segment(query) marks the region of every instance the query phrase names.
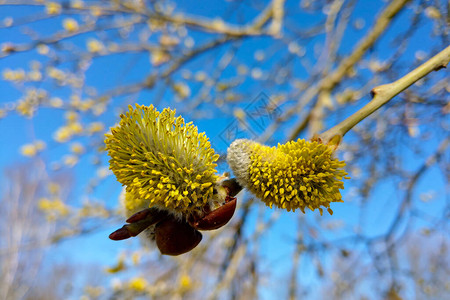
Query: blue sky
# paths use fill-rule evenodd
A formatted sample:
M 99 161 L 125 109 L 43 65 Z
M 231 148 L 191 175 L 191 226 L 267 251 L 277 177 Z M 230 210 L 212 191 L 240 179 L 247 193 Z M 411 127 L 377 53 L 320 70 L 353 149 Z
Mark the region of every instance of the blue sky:
M 208 135 L 219 153 L 224 153 L 226 146 L 221 138 L 222 131 L 236 121 L 232 114 L 233 109 L 246 107 L 263 93 L 269 98 L 293 87 L 287 82 L 276 85 L 267 85 L 249 77 L 236 89 L 248 97 L 225 110 L 227 115 L 210 104 L 204 104 L 199 107 L 210 113 L 201 119 L 183 102 L 173 101 L 174 93 L 160 82 L 151 90 L 127 97 L 114 98 L 115 108 L 98 118 L 111 127 L 118 119 L 119 107 L 123 108 L 132 103 L 151 104 L 162 94 L 161 101 L 155 105 L 160 109 L 169 106 L 177 109 L 187 121 L 191 120 Z M 31 120 L 12 113 L 0 120 L 1 137 L 3 141 L 0 153 L 0 168 L 29 161 L 18 153 L 21 146 L 36 139 L 44 140 L 48 147 L 40 156 L 47 161 L 60 160 L 67 152 L 68 146 L 52 140 L 53 131 L 65 120 L 62 112 L 54 109 L 42 108 Z M 152 68 L 147 55 L 121 54 L 98 59 L 86 72 L 86 82 L 100 93 L 119 85 L 136 82 L 146 76 Z M 119 244 L 108 239 L 107 234 L 121 225 L 110 222 L 96 233 L 62 242 L 57 248 L 55 261 L 69 257 L 71 261 L 92 262 L 102 265 L 114 264 L 118 249 L 136 246 L 136 241 Z M 267 70 L 278 64 L 288 64 L 292 69 L 292 75 L 305 80 L 311 72 L 296 58 L 283 61 L 280 57 L 289 56 L 282 44 L 275 44 L 272 38 L 247 38 L 234 49 L 236 63 Z M 290 271 L 290 261 L 284 258 L 291 255 L 297 231 L 296 222 L 297 214 L 283 212 L 281 218 L 262 240 L 261 254 L 265 259 L 263 266 L 282 277 Z M 404 191 L 398 189 L 398 182 L 390 180 L 381 183 L 367 201 L 368 205 L 364 209 L 364 234 L 373 237 L 383 233 L 390 224 Z M 439 214 L 448 199 L 442 175 L 437 167 L 431 167 L 415 188 L 414 203 L 432 215 Z M 343 194 L 345 203 L 332 205 L 335 215 L 323 217 L 328 221 L 345 220 L 348 224 L 344 230 L 324 234 L 331 241 L 351 234 L 360 217 L 359 199 L 349 194 L 357 181 L 347 180 Z M 359 1 L 354 10 L 354 15 L 365 23 L 362 31 L 350 27 L 346 32 L 338 52 L 345 57 L 373 23 L 375 14 L 384 6 L 384 1 Z M 419 50 L 427 54 L 441 46 L 440 40 L 429 38 L 433 23 L 423 20 L 398 62 L 398 75 L 403 75 Z M 97 155 L 93 150 L 72 170 L 75 180 L 71 193 L 71 203 L 77 205 L 85 199 L 87 183 L 96 169 L 92 164 L 93 158 L 99 158 L 102 165 L 107 166 L 106 154 Z M 388 58 L 397 49 L 391 44 L 392 38 L 409 29 L 404 26 L 412 15 L 411 9 L 406 9 L 393 23 L 381 40 L 365 57 Z M 194 73 L 200 70 L 207 73 L 213 72 L 221 58 L 234 45 L 226 44 L 187 63 L 184 67 Z M 420 156 L 410 152 L 408 144 L 398 143 L 398 151 L 406 167 L 413 172 L 419 168 L 424 161 L 438 146 L 438 141 L 431 140 L 423 146 Z M 177 11 L 213 18 L 224 14 L 221 2 L 215 1 L 205 5 L 198 2 L 182 1 L 177 4 Z M 115 207 L 122 186 L 111 176 L 96 189 L 89 197 L 105 202 L 108 207 Z M 319 22 L 324 17 L 305 13 L 297 14 L 300 10 L 297 2 L 288 1 L 286 28 L 308 26 Z M 30 60 L 37 60 L 45 64 L 49 61 L 32 50 L 0 59 L 0 70 L 21 68 L 28 69 Z M 227 4 L 226 12 L 228 22 L 248 22 L 259 12 L 247 4 Z M 10 17 L 16 19 L 44 12 L 42 7 L 1 6 L 0 20 Z M 7 105 L 21 97 L 24 87 L 0 80 L 0 105 Z M 47 20 L 32 23 L 29 27 L 45 37 L 60 29 L 62 17 L 58 16 Z M 25 43 L 30 41 L 18 28 L 0 28 L 0 43 Z M 330 114 L 328 126 L 349 115 L 371 99 L 367 94 L 356 104 Z M 316 38 L 305 41 L 299 39 L 298 43 L 306 49 L 306 59 L 313 63 L 315 59 L 314 50 L 324 39 Z M 48 81 L 36 86 L 50 90 L 53 96 L 68 98 L 71 92 L 67 88 L 58 87 Z M 252 209 L 247 230 L 252 233 L 256 218 L 262 208 L 266 219 L 272 215 L 273 211 L 256 204 Z M 290 120 L 273 137 L 273 144 L 284 141 L 296 120 Z M 91 33 L 69 40 L 76 47 L 84 48 L 87 38 L 99 37 Z M 197 46 L 211 39 L 211 33 L 193 32 Z M 419 194 L 434 192 L 435 199 L 428 203 L 419 202 Z M 236 75 L 236 69 L 229 67 L 221 75 L 223 79 L 233 79 Z M 304 280 L 314 282 L 314 276 L 310 275 L 311 270 L 305 267 L 299 276 Z M 190 87 L 193 96 L 202 88 L 201 84 L 191 82 Z M 80 142 L 91 143 L 89 151 L 98 146 L 93 139 L 81 137 Z M 256 49 L 263 50 L 267 58 L 260 61 L 255 58 Z M 313 224 L 318 212 L 304 215 Z M 285 28 L 285 37 L 293 40 L 294 32 Z M 181 71 L 173 75 L 174 80 L 183 80 Z M 346 138 L 349 143 L 356 138 L 351 133 Z M 96 116 L 88 116 L 83 121 L 96 120 Z M 59 66 L 68 69 L 72 66 L 70 62 Z M 429 226 L 420 220 L 415 226 Z M 291 104 L 297 99 L 288 99 L 287 105 Z M 220 171 L 226 170 L 226 166 L 220 165 Z M 136 34 L 129 38 L 136 39 Z

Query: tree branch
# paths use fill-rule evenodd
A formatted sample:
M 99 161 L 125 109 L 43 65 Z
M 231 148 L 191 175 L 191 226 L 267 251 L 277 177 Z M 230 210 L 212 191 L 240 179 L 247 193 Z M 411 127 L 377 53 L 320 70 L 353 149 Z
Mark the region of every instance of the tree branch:
M 372 47 L 388 27 L 392 20 L 401 10 L 409 0 L 397 0 L 391 2 L 380 14 L 376 22 L 364 38 L 358 43 L 349 56 L 342 60 L 337 69 L 321 79 L 320 82 L 312 86 L 305 91 L 302 98 L 296 106 L 288 111 L 283 119 L 288 119 L 303 108 L 314 99 L 317 95 L 326 91 L 331 92 L 336 86 L 361 59 L 370 47 Z M 300 124 L 295 126 L 292 134 L 290 135 L 289 140 L 292 140 L 296 138 L 295 133 L 299 131 L 297 128 L 301 126 L 302 122 Z
M 397 95 L 413 84 L 433 71 L 446 67 L 450 60 L 450 46 L 449 46 L 443 50 L 420 66 L 401 78 L 391 83 L 378 86 L 372 89 L 373 99 L 367 104 L 354 114 L 337 125 L 326 131 L 321 134 L 320 137 L 325 143 L 329 141 L 336 135 L 343 137 L 347 132 L 357 124 L 388 102 Z

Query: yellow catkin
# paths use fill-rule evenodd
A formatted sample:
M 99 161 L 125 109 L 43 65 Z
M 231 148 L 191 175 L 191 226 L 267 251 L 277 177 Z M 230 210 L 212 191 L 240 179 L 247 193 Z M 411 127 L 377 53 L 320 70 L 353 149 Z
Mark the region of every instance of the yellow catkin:
M 331 215 L 330 202 L 342 202 L 340 190 L 344 188 L 342 179 L 348 174 L 343 170 L 346 162 L 333 158 L 332 148 L 317 142 L 311 142 L 300 139 L 275 147 L 270 147 L 247 140 L 238 140 L 233 143 L 228 150 L 228 161 L 238 180 L 259 198 L 269 207 L 275 206 L 289 211 L 299 209 L 304 213 L 306 207 L 312 210 L 319 209 L 322 215 L 324 206 Z
M 215 167 L 218 156 L 211 147 L 208 139 L 204 133 L 198 133 L 198 129 L 191 123 L 185 123 L 182 117 L 175 117 L 175 111 L 168 108 L 159 113 L 153 106 L 136 105 L 135 108 L 129 105 L 129 111 L 121 116 L 121 120 L 118 126 L 111 128 L 111 134 L 106 134 L 106 148 L 110 157 L 110 168 L 116 176 L 118 181 L 126 186 L 125 207 L 131 211 L 155 205 L 175 212 L 188 214 L 202 209 L 213 194 L 213 189 L 217 179 Z

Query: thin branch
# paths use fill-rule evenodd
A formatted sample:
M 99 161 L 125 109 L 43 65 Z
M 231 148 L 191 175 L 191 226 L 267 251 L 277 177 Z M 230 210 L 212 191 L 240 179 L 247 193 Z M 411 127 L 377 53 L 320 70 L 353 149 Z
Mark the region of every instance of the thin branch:
M 420 66 L 415 69 L 403 77 L 391 83 L 375 87 L 371 92 L 374 96 L 372 100 L 358 111 L 348 118 L 320 135 L 321 139 L 326 143 L 334 137 L 338 135 L 343 137 L 347 132 L 357 124 L 388 102 L 397 95 L 413 84 L 433 71 L 435 71 L 446 67 L 450 60 L 450 46 L 449 46 L 443 50 Z
M 117 87 L 111 90 L 106 92 L 97 98 L 104 98 L 102 97 L 110 98 L 128 94 L 138 93 L 143 89 L 152 88 L 156 82 L 157 79 L 163 79 L 167 78 L 171 75 L 187 62 L 199 55 L 209 50 L 233 40 L 233 38 L 227 36 L 223 36 L 205 44 L 185 54 L 177 59 L 166 69 L 160 74 L 156 72 L 149 74 L 143 81 Z
M 401 10 L 409 0 L 400 0 L 396 1 L 392 1 L 386 8 L 377 20 L 374 26 L 364 39 L 359 43 L 350 56 L 343 60 L 339 67 L 322 82 L 322 89 L 332 90 L 346 75 L 351 68 L 360 60 L 369 48 L 371 48 L 381 35 L 387 28 L 393 19 Z
M 312 86 L 305 91 L 302 98 L 297 105 L 287 112 L 283 118 L 283 120 L 288 119 L 299 111 L 300 111 L 318 95 L 322 91 L 328 90 L 329 91 L 333 90 L 336 86 L 361 59 L 367 50 L 371 48 L 386 30 L 394 17 L 399 13 L 409 0 L 399 0 L 395 1 L 392 1 L 380 14 L 376 22 L 367 34 L 352 51 L 350 55 L 341 62 L 335 71 L 322 78 L 318 84 Z M 294 133 L 299 132 L 298 128 L 302 123 L 300 121 L 300 125 L 294 126 L 293 134 L 290 135 L 289 140 L 295 139 Z
M 392 238 L 396 230 L 399 226 L 403 216 L 405 212 L 410 205 L 412 200 L 413 194 L 413 190 L 419 180 L 427 170 L 439 161 L 447 149 L 450 143 L 450 139 L 444 139 L 440 144 L 436 152 L 429 156 L 419 169 L 415 173 L 411 178 L 408 184 L 406 193 L 404 199 L 403 199 L 396 217 L 391 225 L 387 231 L 387 233 L 384 238 L 386 243 L 390 242 L 389 248 L 393 243 Z
M 153 17 L 176 24 L 181 24 L 201 29 L 209 32 L 225 34 L 234 37 L 268 35 L 262 28 L 270 19 L 272 17 L 279 17 L 274 11 L 279 7 L 274 3 L 270 3 L 259 15 L 255 17 L 251 23 L 244 25 L 236 25 L 227 23 L 220 19 L 213 20 L 198 16 L 188 16 L 180 14 L 169 15 L 157 14 Z M 282 1 L 273 1 L 276 2 L 284 2 Z

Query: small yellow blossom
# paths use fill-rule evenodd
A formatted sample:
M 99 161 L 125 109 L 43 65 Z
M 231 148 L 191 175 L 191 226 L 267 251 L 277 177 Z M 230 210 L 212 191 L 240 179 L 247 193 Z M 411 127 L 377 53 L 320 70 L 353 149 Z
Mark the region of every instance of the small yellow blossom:
M 42 211 L 46 213 L 49 218 L 54 219 L 58 217 L 63 217 L 68 215 L 70 211 L 68 207 L 61 199 L 57 198 L 51 199 L 45 198 L 41 198 L 38 202 L 38 208 Z
M 47 187 L 48 190 L 50 194 L 55 195 L 59 193 L 60 191 L 60 187 L 61 189 L 60 185 L 54 182 L 50 182 Z
M 203 71 L 197 71 L 195 75 L 195 80 L 201 82 L 206 80 L 207 76 L 207 74 Z
M 38 140 L 34 142 L 34 144 L 36 148 L 39 151 L 43 151 L 41 150 L 45 149 L 46 145 L 44 141 Z
M 149 18 L 147 24 L 151 31 L 155 32 L 158 31 L 162 31 L 167 27 L 167 23 L 162 20 L 161 20 L 157 18 Z
M 262 78 L 264 74 L 263 73 L 262 69 L 258 67 L 256 67 L 251 70 L 251 76 L 252 78 L 257 80 Z
M 63 27 L 66 31 L 71 32 L 76 32 L 79 28 L 78 22 L 75 19 L 71 18 L 67 18 L 63 20 Z
M 93 122 L 88 125 L 87 130 L 90 134 L 98 133 L 103 131 L 105 127 L 103 123 L 101 122 Z
M 76 108 L 80 105 L 81 101 L 81 100 L 80 96 L 76 94 L 72 94 L 70 97 L 70 105 L 75 108 Z
M 126 269 L 126 267 L 125 260 L 123 255 L 121 255 L 118 260 L 116 265 L 111 267 L 108 267 L 104 270 L 107 272 L 112 274 L 117 273 Z
M 73 132 L 66 126 L 62 126 L 64 127 L 61 127 L 54 133 L 53 138 L 58 142 L 62 143 L 66 142 L 72 138 Z
M 103 14 L 103 10 L 100 7 L 96 6 L 91 6 L 90 9 L 92 15 L 96 17 L 98 17 L 102 15 Z
M 129 288 L 135 291 L 140 292 L 144 292 L 148 285 L 148 282 L 142 277 L 133 277 L 129 282 Z
M 441 13 L 440 13 L 439 9 L 433 6 L 428 6 L 425 10 L 425 14 L 428 18 L 437 20 L 442 17 Z
M 91 109 L 92 112 L 95 116 L 99 116 L 105 112 L 107 108 L 105 103 L 98 103 L 98 102 L 94 104 Z
M 33 143 L 23 145 L 20 150 L 21 154 L 25 156 L 31 157 L 35 156 L 38 152 L 44 150 L 46 145 L 44 141 L 38 140 Z
M 24 97 L 20 100 L 19 100 L 17 105 L 16 107 L 16 111 L 20 114 L 28 117 L 32 117 L 37 109 L 40 103 L 45 102 L 48 96 L 48 95 L 46 91 L 44 90 L 31 88 L 26 91 Z
M 408 134 L 409 136 L 414 138 L 418 136 L 420 134 L 420 130 L 418 126 L 416 125 L 418 124 L 412 124 L 408 126 Z
M 36 48 L 37 52 L 42 55 L 46 55 L 48 54 L 50 49 L 47 45 L 43 44 L 39 44 Z
M 58 97 L 55 97 L 51 98 L 49 102 L 50 106 L 56 108 L 60 108 L 62 107 L 64 103 L 62 99 Z
M 246 187 L 270 207 L 274 205 L 289 211 L 299 208 L 304 213 L 306 208 L 313 210 L 318 209 L 322 215 L 324 206 L 331 215 L 330 202 L 342 202 L 342 198 L 339 190 L 344 188 L 342 180 L 348 174 L 342 169 L 345 165 L 345 161 L 340 161 L 332 157 L 333 152 L 331 148 L 318 142 L 310 142 L 300 139 L 296 143 L 292 141 L 276 147 L 268 147 L 249 140 L 240 139 L 233 142 L 228 149 L 227 158 L 228 162 L 240 184 Z
M 37 108 L 35 103 L 32 101 L 24 100 L 20 100 L 17 105 L 16 107 L 16 111 L 21 115 L 28 117 L 32 117 Z
M 191 288 L 192 286 L 192 282 L 189 276 L 185 274 L 184 274 L 180 276 L 179 282 L 180 288 L 184 289 L 182 290 L 187 290 Z
M 134 252 L 132 255 L 132 262 L 134 265 L 138 265 L 140 261 L 141 257 L 139 253 L 138 252 Z
M 179 40 L 177 37 L 166 35 L 162 35 L 159 40 L 159 42 L 162 46 L 167 47 L 171 47 L 175 46 L 179 44 Z
M 13 70 L 9 69 L 5 69 L 2 74 L 4 79 L 10 81 L 14 81 L 19 82 L 25 80 L 26 76 L 26 72 L 22 69 L 18 68 L 20 69 Z
M 170 60 L 170 55 L 166 52 L 162 50 L 155 50 L 151 52 L 151 62 L 153 66 L 159 66 Z
M 33 144 L 24 144 L 20 149 L 21 154 L 28 157 L 32 157 L 36 155 L 38 151 L 37 150 L 35 145 Z
M 245 111 L 241 108 L 237 108 L 233 111 L 233 115 L 239 120 L 244 120 L 246 116 L 246 115 Z
M 84 290 L 85 290 L 86 294 L 90 295 L 86 298 L 89 299 L 98 299 L 104 292 L 104 288 L 101 286 L 88 286 L 90 285 L 86 286 Z
M 69 167 L 73 167 L 74 166 L 78 163 L 79 159 L 78 156 L 72 155 L 65 155 L 63 159 L 65 165 Z
M 74 135 L 75 134 L 81 134 L 83 132 L 83 128 L 81 124 L 82 123 L 76 122 L 71 122 L 68 126 L 68 127 Z
M 71 3 L 70 4 L 72 8 L 76 9 L 80 9 L 84 7 L 84 2 L 81 0 L 73 0 L 69 2 Z
M 4 80 L 9 81 L 13 81 L 14 79 L 14 71 L 13 71 L 10 69 L 6 69 L 2 71 L 2 76 Z
M 28 80 L 33 81 L 40 81 L 42 78 L 42 73 L 40 71 L 36 70 L 31 70 L 33 71 L 28 72 L 27 76 Z
M 89 39 L 87 44 L 87 48 L 89 52 L 93 53 L 97 53 L 101 52 L 104 48 L 104 47 L 103 43 L 96 39 Z
M 212 21 L 211 26 L 213 29 L 219 32 L 224 32 L 222 31 L 226 30 L 226 25 L 225 23 L 222 19 L 218 18 L 217 18 Z
M 52 15 L 59 14 L 61 11 L 61 5 L 59 3 L 53 2 L 48 2 L 46 5 L 46 10 L 47 14 Z
M 55 79 L 59 81 L 63 81 L 66 77 L 66 74 L 61 70 L 54 67 L 50 67 L 47 69 L 47 73 L 49 77 Z
M 80 101 L 76 107 L 78 109 L 83 112 L 88 110 L 92 108 L 95 103 L 96 102 L 92 99 L 86 99 L 88 100 Z
M 73 153 L 78 155 L 82 154 L 85 150 L 84 146 L 80 143 L 79 142 L 75 142 L 71 144 L 70 147 L 71 152 L 73 152 Z
M 110 168 L 104 167 L 100 167 L 102 168 L 98 168 L 96 173 L 98 178 L 102 179 L 112 174 L 110 170 L 108 169 Z
M 178 82 L 173 85 L 173 88 L 176 94 L 180 99 L 184 99 L 190 96 L 191 92 L 191 91 L 188 85 L 182 82 Z
M 67 111 L 64 116 L 64 117 L 69 123 L 74 122 L 78 120 L 79 120 L 79 114 L 77 112 L 73 111 Z

